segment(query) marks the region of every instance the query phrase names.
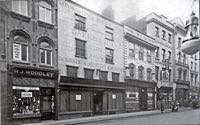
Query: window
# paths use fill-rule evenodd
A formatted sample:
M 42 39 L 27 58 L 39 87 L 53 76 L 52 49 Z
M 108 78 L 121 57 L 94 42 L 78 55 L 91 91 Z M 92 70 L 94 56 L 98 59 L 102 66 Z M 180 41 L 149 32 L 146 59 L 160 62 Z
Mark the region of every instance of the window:
M 129 49 L 129 58 L 133 59 L 134 57 L 135 59 L 135 53 L 133 49 Z
M 183 75 L 183 80 L 187 81 L 186 80 L 187 74 L 187 70 L 184 70 Z
M 171 61 L 171 53 L 172 52 L 168 51 L 168 57 L 170 63 Z
M 112 81 L 117 82 L 119 82 L 119 75 L 121 74 L 117 73 L 112 73 Z
M 184 53 L 183 58 L 183 64 L 186 64 L 186 55 Z
M 86 18 L 77 14 L 75 14 L 75 28 L 79 29 L 80 30 L 84 30 L 85 32 L 86 28 Z
M 114 51 L 112 49 L 106 48 L 106 63 L 108 63 L 113 64 L 113 55 Z
M 12 11 L 22 15 L 28 16 L 28 0 L 12 0 Z
M 50 43 L 45 42 L 41 42 L 40 45 L 40 63 L 50 65 L 52 65 L 52 47 L 48 44 Z
M 159 49 L 158 47 L 155 51 L 157 52 L 155 52 L 156 54 L 156 58 L 159 59 Z
M 193 69 L 193 62 L 191 62 L 191 69 Z
M 158 80 L 159 80 L 159 67 L 157 66 L 155 66 L 155 79 Z
M 17 35 L 17 37 L 16 35 L 13 39 L 13 59 L 17 61 L 26 61 L 27 63 L 28 59 L 28 40 L 22 36 Z
M 105 38 L 109 40 L 113 40 L 113 29 L 108 27 L 104 27 L 106 28 L 105 37 Z
M 190 82 L 191 80 L 191 85 L 193 85 L 193 74 L 191 74 L 191 79 Z
M 165 49 L 162 49 L 162 55 L 163 57 L 162 59 L 164 62 L 165 58 Z
M 94 70 L 92 69 L 88 69 L 84 68 L 84 77 L 88 79 L 93 79 Z
M 52 6 L 48 3 L 44 1 L 40 1 L 39 4 L 39 20 L 52 24 Z
M 81 40 L 77 39 L 76 40 L 76 56 L 81 57 L 86 57 L 86 41 Z
M 181 39 L 182 38 L 178 37 L 178 47 L 181 47 Z
M 181 63 L 181 52 L 179 52 L 178 55 L 178 62 Z
M 150 62 L 151 64 L 151 50 L 147 50 L 147 62 Z
M 139 48 L 139 58 L 140 60 L 144 60 L 144 49 L 141 45 Z
M 195 72 L 197 69 L 197 63 L 195 63 Z
M 148 68 L 147 69 L 147 81 L 151 81 L 152 79 L 151 80 L 151 75 L 152 69 Z
M 197 75 L 195 75 L 195 83 L 194 83 L 196 87 L 197 83 Z
M 131 79 L 135 78 L 135 66 L 132 62 L 130 65 L 129 63 L 130 76 L 130 78 L 133 78 Z
M 155 36 L 159 37 L 159 28 L 157 27 L 155 27 Z
M 143 78 L 143 73 L 144 67 L 143 66 L 139 66 L 138 69 L 138 78 L 139 80 L 143 80 L 144 76 Z
M 171 43 L 171 40 L 172 36 L 169 32 L 168 37 L 168 42 Z
M 166 40 L 166 33 L 163 29 L 162 31 L 162 39 L 165 40 Z
M 78 67 L 71 66 L 67 66 L 67 76 L 72 77 L 77 77 L 78 75 Z
M 107 71 L 100 71 L 99 74 L 99 80 L 107 81 L 107 77 L 108 73 Z
M 180 67 L 178 70 L 178 79 L 181 80 L 182 70 Z

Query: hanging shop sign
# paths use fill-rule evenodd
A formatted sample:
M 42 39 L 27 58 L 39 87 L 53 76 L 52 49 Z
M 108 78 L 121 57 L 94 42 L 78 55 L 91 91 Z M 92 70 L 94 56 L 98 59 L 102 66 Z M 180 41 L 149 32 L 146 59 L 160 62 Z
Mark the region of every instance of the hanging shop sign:
M 30 69 L 18 67 L 14 67 L 13 70 L 13 75 L 16 76 L 31 77 L 44 78 L 51 79 L 55 79 L 57 76 L 55 71 L 45 71 L 37 69 Z

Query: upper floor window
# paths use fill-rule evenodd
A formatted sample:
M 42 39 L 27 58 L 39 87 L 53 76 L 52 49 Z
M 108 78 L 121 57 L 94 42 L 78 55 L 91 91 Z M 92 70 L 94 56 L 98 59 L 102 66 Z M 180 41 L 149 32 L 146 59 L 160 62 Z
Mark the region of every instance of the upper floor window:
M 171 61 L 171 53 L 172 52 L 168 51 L 168 57 L 170 63 Z
M 172 43 L 171 42 L 172 36 L 169 32 L 168 37 L 168 42 Z
M 107 48 L 106 49 L 106 63 L 111 63 L 112 65 L 113 61 L 114 50 Z
M 161 59 L 165 60 L 165 49 L 162 49 L 162 54 L 163 58 Z
M 75 14 L 75 28 L 82 30 L 86 31 L 84 30 L 86 30 L 86 18 L 77 14 Z
M 181 39 L 182 38 L 178 37 L 178 47 L 181 47 Z
M 193 69 L 193 62 L 191 62 L 191 69 Z
M 195 63 L 195 72 L 197 69 L 197 63 Z
M 28 0 L 12 0 L 12 11 L 13 11 L 22 15 L 28 16 Z
M 178 52 L 178 61 L 180 64 L 181 60 L 181 52 Z
M 105 28 L 106 28 L 105 34 L 105 38 L 109 40 L 113 40 L 113 29 L 106 26 Z
M 159 80 L 159 67 L 157 66 L 155 66 L 155 79 L 158 80 Z
M 183 80 L 186 80 L 187 74 L 187 70 L 184 70 L 183 75 Z
M 40 1 L 39 4 L 39 20 L 52 24 L 52 6 L 48 3 L 44 1 Z
M 121 74 L 117 73 L 112 73 L 112 81 L 117 82 L 119 82 L 119 75 Z
M 135 78 L 135 66 L 132 62 L 131 64 L 129 64 L 130 77 L 131 78 Z
M 153 80 L 151 78 L 151 75 L 152 69 L 148 68 L 147 69 L 147 80 L 149 81 Z
M 77 77 L 78 75 L 78 67 L 71 66 L 67 66 L 67 76 L 72 77 Z
M 81 39 L 76 39 L 76 56 L 82 57 L 86 57 L 86 41 L 80 40 Z
M 151 62 L 151 50 L 147 50 L 147 62 Z
M 88 79 L 93 79 L 94 71 L 93 69 L 88 69 L 84 68 L 84 77 Z
M 50 46 L 50 44 L 46 42 L 41 42 L 40 45 L 40 63 L 50 65 L 52 65 L 52 46 Z
M 155 36 L 159 37 L 159 28 L 157 27 L 155 27 Z
M 162 30 L 162 39 L 165 40 L 166 40 L 166 31 Z
M 178 70 L 178 79 L 181 80 L 182 73 L 182 69 L 180 67 Z
M 100 71 L 99 74 L 99 80 L 107 81 L 108 72 L 106 71 Z
M 139 49 L 139 58 L 140 60 L 144 60 L 144 47 L 140 46 Z
M 18 35 L 16 35 L 13 39 L 13 59 L 17 61 L 23 61 L 27 62 L 28 61 L 28 57 L 29 53 L 28 52 L 28 41 L 25 37 Z
M 143 73 L 144 67 L 143 66 L 139 66 L 138 69 L 138 78 L 139 80 L 143 80 L 144 78 L 144 74 Z
M 192 86 L 194 85 L 193 80 L 193 74 L 191 72 L 191 77 L 190 81 Z
M 186 64 L 186 55 L 184 53 L 183 58 L 183 64 Z
M 157 46 L 156 52 L 155 50 L 156 56 L 156 58 L 159 59 L 159 48 Z

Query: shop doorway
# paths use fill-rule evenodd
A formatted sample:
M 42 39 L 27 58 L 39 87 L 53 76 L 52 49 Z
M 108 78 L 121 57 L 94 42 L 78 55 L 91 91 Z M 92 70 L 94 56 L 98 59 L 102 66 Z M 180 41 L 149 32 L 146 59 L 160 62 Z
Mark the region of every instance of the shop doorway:
M 54 118 L 54 113 L 55 115 L 54 110 L 54 102 L 55 98 L 54 93 L 54 89 L 48 89 L 50 88 L 46 89 L 48 88 L 42 88 L 41 91 L 41 110 L 42 120 L 49 120 Z
M 95 115 L 100 114 L 102 114 L 103 108 L 103 92 L 94 92 L 93 95 L 93 112 Z
M 139 106 L 140 110 L 147 110 L 147 105 L 148 107 L 147 100 L 147 88 L 140 88 L 139 95 Z

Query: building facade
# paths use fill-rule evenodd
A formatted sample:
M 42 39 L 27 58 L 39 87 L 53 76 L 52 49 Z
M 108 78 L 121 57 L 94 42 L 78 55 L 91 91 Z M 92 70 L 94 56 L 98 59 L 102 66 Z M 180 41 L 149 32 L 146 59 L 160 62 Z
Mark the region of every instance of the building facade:
M 57 63 L 57 33 L 56 10 L 56 0 L 41 0 L 37 1 L 25 0 L 11 0 L 9 1 L 5 1 L 0 4 L 1 8 L 0 12 L 1 16 L 1 23 L 0 23 L 2 31 L 1 30 L 0 41 L 1 45 L 0 51 L 1 56 L 0 58 L 1 66 L 0 77 L 2 94 L 1 103 L 1 113 L 2 125 L 13 124 L 29 123 L 41 121 L 43 119 L 55 119 L 55 103 L 56 101 L 55 90 L 57 83 L 57 76 L 58 72 Z
M 124 26 L 125 37 L 124 46 L 124 64 L 125 68 L 126 95 L 126 111 L 131 112 L 129 111 L 142 110 L 148 110 L 155 109 L 156 97 L 156 83 L 152 77 L 155 72 L 155 59 L 155 52 L 156 46 L 154 46 L 155 42 L 154 39 L 139 32 L 127 26 Z
M 186 35 L 186 31 L 183 24 L 181 19 L 179 18 L 175 18 L 175 19 L 171 21 L 174 25 L 175 33 L 174 47 L 175 59 L 175 63 L 174 68 L 175 66 L 174 75 L 174 82 L 176 83 L 175 94 L 175 100 L 177 100 L 180 104 L 180 106 L 188 106 L 189 95 L 190 85 L 190 81 L 189 76 L 190 72 L 189 61 L 190 56 L 186 54 L 184 54 L 181 50 L 181 46 L 182 42 Z
M 123 55 L 123 26 L 98 14 L 91 11 L 86 8 L 75 3 L 71 1 L 60 0 L 58 3 L 58 49 L 59 79 L 59 88 L 57 92 L 59 100 L 58 101 L 58 118 L 61 119 L 77 117 L 88 116 L 99 114 L 111 114 L 116 113 L 123 112 L 125 108 L 124 101 L 125 92 L 124 75 L 123 66 L 124 68 Z

